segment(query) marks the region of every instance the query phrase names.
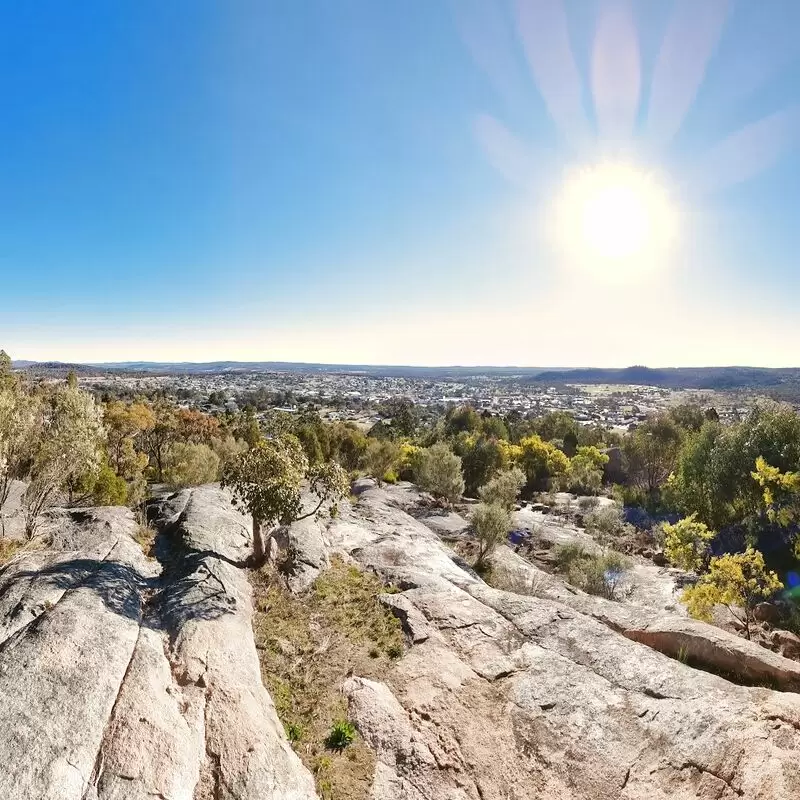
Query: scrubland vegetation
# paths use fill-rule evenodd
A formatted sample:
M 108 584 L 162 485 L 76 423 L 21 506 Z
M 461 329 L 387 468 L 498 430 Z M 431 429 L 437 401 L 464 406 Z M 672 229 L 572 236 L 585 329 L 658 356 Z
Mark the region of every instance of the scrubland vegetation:
M 34 538 L 39 515 L 51 505 L 127 504 L 139 509 L 152 483 L 178 488 L 222 479 L 253 517 L 257 558 L 264 556 L 261 529 L 305 516 L 347 495 L 349 479 L 366 473 L 381 483 L 409 479 L 431 494 L 432 502 L 446 508 L 466 496 L 480 500 L 471 513 L 480 566 L 510 531 L 517 498 L 536 499 L 558 489 L 582 496 L 609 495 L 618 502 L 610 507 L 582 498 L 578 507 L 585 527 L 611 552 L 632 532 L 663 548 L 668 561 L 697 577 L 684 596 L 692 614 L 706 619 L 714 605 L 727 605 L 747 628 L 755 604 L 797 584 L 800 508 L 800 417 L 791 407 L 768 402 L 756 403 L 742 420 L 723 425 L 713 410 L 687 405 L 655 414 L 624 434 L 580 423 L 564 411 L 528 419 L 514 412 L 499 416 L 464 405 L 451 407 L 440 416 L 421 415 L 413 402 L 399 398 L 391 404 L 391 414 L 366 433 L 350 423 L 325 422 L 313 411 L 294 414 L 273 410 L 257 418 L 254 408 L 207 414 L 163 397 L 116 399 L 92 396 L 78 387 L 73 375 L 65 381 L 32 382 L 13 372 L 5 352 L 0 360 L 0 520 L 14 479 L 25 483 L 23 501 L 26 537 Z M 577 582 L 591 587 L 594 568 L 584 555 L 573 558 L 566 570 L 585 575 Z

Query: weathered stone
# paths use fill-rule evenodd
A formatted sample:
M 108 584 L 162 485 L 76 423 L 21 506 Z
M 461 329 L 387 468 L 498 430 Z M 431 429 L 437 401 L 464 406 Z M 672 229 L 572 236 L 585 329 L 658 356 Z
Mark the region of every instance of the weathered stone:
M 774 629 L 771 634 L 771 642 L 778 647 L 781 654 L 787 658 L 796 659 L 800 659 L 800 637 L 791 632 L 780 629 Z
M 180 492 L 161 503 L 156 510 L 161 563 L 146 558 L 132 537 L 138 527 L 129 510 L 108 508 L 49 512 L 41 527 L 56 549 L 27 552 L 0 572 L 0 759 L 0 796 L 20 800 L 128 800 L 161 797 L 176 800 L 254 800 L 268 797 L 283 800 L 310 800 L 315 797 L 312 778 L 288 745 L 268 694 L 262 686 L 251 626 L 250 588 L 245 575 L 237 565 L 250 551 L 248 520 L 231 507 L 229 496 L 216 487 Z
M 355 676 L 344 685 L 352 716 L 378 759 L 372 790 L 373 800 L 441 798 L 515 800 L 530 797 L 565 798 L 747 798 L 765 800 L 800 792 L 795 754 L 800 745 L 800 695 L 750 686 L 761 683 L 793 688 L 798 665 L 729 633 L 689 619 L 678 606 L 673 572 L 640 564 L 649 587 L 618 603 L 587 595 L 540 571 L 535 579 L 527 569 L 536 569 L 504 545 L 498 551 L 502 567 L 519 573 L 540 597 L 493 589 L 456 564 L 435 532 L 400 509 L 386 490 L 363 490 L 358 504 L 329 525 L 326 535 L 333 549 L 392 580 L 404 590 L 391 598 L 395 608 L 431 633 L 410 648 L 381 685 Z M 731 681 L 707 671 L 727 671 Z
M 775 624 L 780 620 L 780 610 L 775 604 L 767 602 L 761 602 L 756 605 L 753 610 L 754 617 L 757 621 Z

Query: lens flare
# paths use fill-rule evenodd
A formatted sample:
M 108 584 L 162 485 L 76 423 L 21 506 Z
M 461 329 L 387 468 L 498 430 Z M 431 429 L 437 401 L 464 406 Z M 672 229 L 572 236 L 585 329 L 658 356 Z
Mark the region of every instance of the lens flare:
M 604 163 L 575 170 L 568 175 L 556 203 L 555 231 L 560 245 L 571 262 L 607 278 L 628 280 L 643 272 L 649 272 L 663 264 L 677 233 L 677 219 L 669 194 L 652 174 L 627 164 Z

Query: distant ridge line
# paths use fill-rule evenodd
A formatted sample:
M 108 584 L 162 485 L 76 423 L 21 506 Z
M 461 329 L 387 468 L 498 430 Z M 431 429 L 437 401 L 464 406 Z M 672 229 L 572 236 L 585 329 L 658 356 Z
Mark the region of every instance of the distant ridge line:
M 73 363 L 21 361 L 13 362 L 16 368 L 59 372 L 71 369 L 84 373 L 107 372 L 158 374 L 209 374 L 231 372 L 311 372 L 367 375 L 377 377 L 452 378 L 480 376 L 516 378 L 523 382 L 541 384 L 609 384 L 642 385 L 679 389 L 726 389 L 772 387 L 800 383 L 800 368 L 775 368 L 743 366 L 654 368 L 638 365 L 622 368 L 553 368 L 506 366 L 439 366 L 330 364 L 307 362 L 267 361 L 238 361 L 227 360 L 206 362 L 162 362 L 142 361 L 77 364 Z

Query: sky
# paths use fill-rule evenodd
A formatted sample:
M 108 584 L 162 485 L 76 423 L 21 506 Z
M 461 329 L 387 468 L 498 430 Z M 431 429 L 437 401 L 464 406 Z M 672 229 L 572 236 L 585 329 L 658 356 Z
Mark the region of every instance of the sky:
M 0 7 L 0 346 L 19 359 L 96 362 L 131 360 L 273 360 L 372 364 L 575 366 L 800 365 L 800 224 L 800 39 L 800 4 L 793 0 L 450 0 L 123 0 L 41 1 Z

